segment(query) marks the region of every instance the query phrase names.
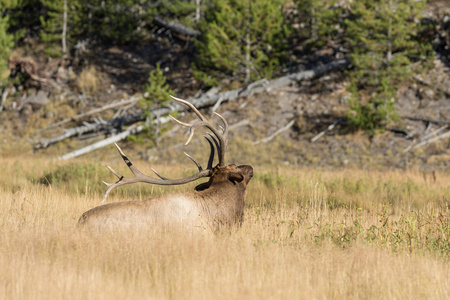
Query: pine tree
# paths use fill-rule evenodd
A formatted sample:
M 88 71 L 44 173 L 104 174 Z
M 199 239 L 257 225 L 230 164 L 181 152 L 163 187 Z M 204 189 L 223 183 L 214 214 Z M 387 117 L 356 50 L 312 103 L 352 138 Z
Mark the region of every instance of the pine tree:
M 41 39 L 47 46 L 45 51 L 48 55 L 58 57 L 68 53 L 68 46 L 67 44 L 70 39 L 69 19 L 73 12 L 68 10 L 76 7 L 76 1 L 62 0 L 40 0 L 43 6 L 47 11 L 46 15 L 41 15 L 40 18 L 42 29 L 40 33 Z M 71 2 L 72 5 L 69 6 L 68 2 Z
M 350 88 L 352 95 L 350 102 L 350 108 L 353 112 L 348 113 L 349 121 L 356 127 L 373 130 L 395 119 L 397 114 L 394 107 L 397 87 L 411 74 L 410 66 L 413 60 L 417 60 L 426 57 L 427 46 L 419 43 L 416 38 L 420 25 L 418 18 L 424 4 L 414 0 L 362 0 L 352 2 L 350 18 L 346 20 L 346 28 L 349 39 L 350 57 L 354 69 L 349 74 L 351 82 Z
M 156 69 L 150 72 L 148 82 L 146 85 L 143 98 L 140 101 L 140 105 L 144 110 L 144 115 L 147 120 L 145 126 L 145 131 L 153 140 L 156 146 L 158 146 L 159 140 L 160 131 L 165 128 L 160 128 L 159 120 L 157 115 L 155 122 L 150 121 L 150 109 L 166 105 L 168 100 L 174 93 L 166 82 L 166 78 L 164 75 L 163 70 L 161 70 L 159 62 L 158 64 L 157 62 Z M 131 139 L 139 140 L 135 137 Z
M 9 31 L 14 35 L 16 44 L 19 45 L 22 38 L 33 35 L 35 30 L 41 26 L 40 19 L 39 21 L 40 15 L 43 11 L 42 6 L 40 0 L 16 0 L 14 5 L 10 9 L 8 12 L 9 20 Z
M 160 106 L 165 105 L 167 101 L 170 97 L 169 96 L 174 94 L 174 93 L 166 82 L 166 79 L 163 72 L 160 67 L 159 62 L 156 66 L 156 69 L 150 72 L 148 82 L 145 87 L 144 93 L 144 97 L 140 100 L 140 106 L 147 112 L 156 105 Z
M 205 19 L 202 23 L 203 35 L 196 43 L 198 53 L 197 68 L 204 70 L 217 70 L 228 75 L 232 75 L 240 81 L 247 83 L 252 80 L 257 80 L 263 78 L 271 78 L 275 69 L 280 66 L 280 61 L 287 46 L 286 39 L 288 32 L 285 22 L 282 8 L 283 0 L 265 0 L 253 1 L 247 0 L 243 1 L 231 0 L 214 0 L 205 15 Z
M 0 60 L 0 79 L 4 78 L 3 72 L 7 69 L 7 62 L 11 54 L 11 50 L 14 46 L 14 36 L 8 32 L 9 26 L 9 17 L 6 13 L 9 9 L 13 8 L 17 5 L 17 1 L 11 0 L 0 0 Z
M 77 34 L 94 40 L 98 39 L 104 42 L 111 42 L 121 44 L 139 39 L 139 31 L 141 27 L 142 20 L 147 17 L 147 12 L 144 11 L 141 1 L 127 0 L 106 1 L 102 0 L 78 0 L 79 5 L 79 9 L 77 14 L 74 18 Z
M 329 41 L 339 42 L 343 40 L 344 36 L 343 24 L 342 19 L 346 14 L 344 6 L 338 6 L 338 0 L 294 0 L 296 6 L 297 4 L 299 21 L 305 25 L 299 31 L 300 38 L 305 40 L 305 46 L 309 48 L 319 48 L 325 45 Z
M 149 15 L 153 16 L 158 15 L 170 20 L 174 20 L 190 28 L 196 28 L 198 23 L 201 19 L 202 11 L 207 6 L 210 1 L 208 0 L 187 0 L 162 0 L 156 6 L 152 6 L 148 11 Z

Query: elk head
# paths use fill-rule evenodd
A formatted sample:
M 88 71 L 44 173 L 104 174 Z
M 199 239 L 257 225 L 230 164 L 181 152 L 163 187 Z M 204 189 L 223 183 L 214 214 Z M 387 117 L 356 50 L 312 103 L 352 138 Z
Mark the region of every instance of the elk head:
M 225 153 L 228 141 L 228 123 L 222 116 L 216 113 L 223 123 L 218 130 L 190 103 L 184 100 L 172 97 L 176 101 L 186 105 L 193 110 L 200 120 L 192 123 L 184 123 L 172 117 L 177 123 L 190 129 L 190 134 L 186 145 L 191 141 L 196 129 L 206 126 L 212 133 L 205 137 L 210 147 L 210 153 L 207 168 L 203 169 L 201 165 L 196 159 L 185 153 L 199 169 L 197 173 L 188 177 L 177 179 L 170 179 L 161 175 L 152 168 L 158 179 L 144 174 L 135 167 L 117 144 L 115 144 L 122 158 L 133 174 L 133 177 L 124 177 L 108 166 L 108 169 L 120 180 L 111 184 L 104 182 L 108 187 L 101 203 L 105 201 L 111 190 L 119 186 L 132 183 L 141 182 L 162 185 L 179 185 L 187 183 L 203 178 L 209 177 L 209 181 L 200 184 L 196 187 L 194 192 L 183 194 L 167 194 L 141 201 L 118 202 L 99 206 L 84 213 L 79 220 L 79 224 L 87 224 L 102 227 L 143 227 L 158 224 L 165 226 L 180 225 L 185 228 L 209 228 L 214 231 L 223 227 L 243 222 L 244 201 L 247 185 L 253 175 L 253 167 L 246 165 L 237 166 L 233 164 L 227 165 L 225 161 Z M 216 147 L 218 151 L 218 164 L 213 167 Z

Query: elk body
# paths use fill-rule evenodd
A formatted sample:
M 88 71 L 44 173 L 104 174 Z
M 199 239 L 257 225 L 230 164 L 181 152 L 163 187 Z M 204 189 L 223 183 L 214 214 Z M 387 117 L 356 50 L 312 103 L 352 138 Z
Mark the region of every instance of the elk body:
M 195 187 L 195 191 L 183 194 L 165 194 L 145 200 L 110 203 L 96 207 L 84 213 L 79 220 L 79 225 L 101 228 L 145 228 L 157 226 L 166 227 L 179 227 L 189 229 L 209 229 L 213 231 L 236 224 L 242 224 L 244 212 L 244 202 L 247 186 L 253 175 L 253 168 L 248 165 L 237 166 L 233 164 L 225 165 L 225 153 L 227 145 L 228 124 L 222 116 L 216 114 L 225 124 L 218 130 L 189 102 L 173 97 L 173 99 L 190 107 L 201 120 L 192 124 L 184 123 L 172 118 L 179 124 L 190 128 L 190 135 L 186 144 L 190 142 L 196 129 L 205 126 L 213 132 L 205 137 L 210 146 L 210 152 L 207 169 L 203 169 L 195 159 L 186 154 L 197 166 L 199 171 L 191 176 L 179 179 L 169 179 L 161 175 L 152 169 L 158 178 L 148 176 L 139 171 L 130 161 L 117 144 L 116 145 L 123 159 L 134 175 L 134 177 L 125 178 L 108 166 L 111 172 L 119 178 L 117 182 L 109 184 L 104 196 L 102 202 L 106 199 L 109 193 L 114 188 L 126 184 L 141 182 L 163 185 L 176 185 L 188 183 L 204 177 L 209 177 L 209 181 L 202 183 Z M 212 166 L 215 153 L 215 146 L 218 150 L 219 163 L 216 167 Z

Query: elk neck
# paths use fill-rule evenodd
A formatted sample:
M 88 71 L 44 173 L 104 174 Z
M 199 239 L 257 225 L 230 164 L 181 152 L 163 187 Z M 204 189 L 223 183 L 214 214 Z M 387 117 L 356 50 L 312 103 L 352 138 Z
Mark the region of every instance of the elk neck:
M 253 175 L 253 168 L 250 166 L 243 166 L 229 165 L 224 167 L 220 166 L 213 167 L 212 175 L 208 182 L 202 183 L 195 188 L 204 209 L 209 211 L 213 211 L 219 208 L 223 211 L 229 211 L 230 213 L 239 215 L 243 214 L 244 203 L 247 185 Z

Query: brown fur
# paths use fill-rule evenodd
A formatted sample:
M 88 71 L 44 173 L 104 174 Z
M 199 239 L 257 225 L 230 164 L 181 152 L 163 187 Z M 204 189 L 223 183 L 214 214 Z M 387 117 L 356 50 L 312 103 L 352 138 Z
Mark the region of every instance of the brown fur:
M 84 213 L 79 220 L 79 225 L 84 225 L 102 228 L 143 228 L 151 226 L 160 226 L 169 227 L 176 226 L 189 229 L 200 228 L 215 231 L 236 224 L 240 225 L 243 221 L 244 209 L 244 201 L 246 194 L 246 187 L 253 175 L 253 167 L 246 165 L 241 166 L 229 165 L 227 166 L 217 166 L 212 169 L 212 174 L 208 182 L 203 183 L 197 186 L 194 192 L 183 194 L 167 194 L 141 201 L 117 202 L 96 207 Z

